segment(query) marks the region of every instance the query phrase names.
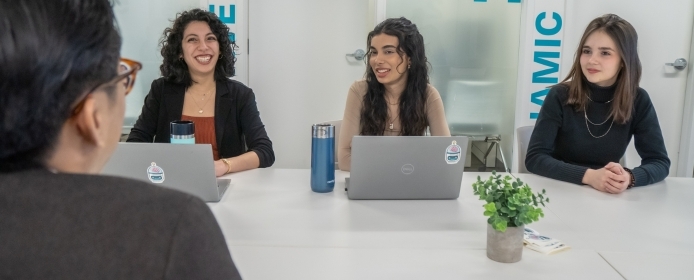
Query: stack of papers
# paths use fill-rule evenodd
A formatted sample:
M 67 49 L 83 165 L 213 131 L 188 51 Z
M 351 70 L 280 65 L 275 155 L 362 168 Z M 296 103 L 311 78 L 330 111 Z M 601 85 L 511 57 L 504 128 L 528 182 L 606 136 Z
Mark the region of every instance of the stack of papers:
M 546 236 L 542 235 L 538 232 L 530 228 L 525 227 L 524 234 L 524 246 L 532 250 L 546 254 L 552 254 L 570 249 L 570 247 L 559 240 Z

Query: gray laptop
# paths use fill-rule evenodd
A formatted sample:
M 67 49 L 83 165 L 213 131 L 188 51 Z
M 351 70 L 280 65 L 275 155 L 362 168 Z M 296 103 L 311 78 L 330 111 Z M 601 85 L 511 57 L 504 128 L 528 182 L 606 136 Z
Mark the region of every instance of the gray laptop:
M 167 187 L 195 195 L 207 202 L 218 202 L 230 184 L 230 179 L 217 179 L 214 172 L 214 165 L 211 144 L 197 144 L 193 145 L 185 144 L 143 143 L 119 143 L 117 148 L 103 169 L 102 174 L 120 176 L 153 183 L 160 186 Z
M 346 183 L 348 199 L 455 199 L 459 197 L 463 172 L 468 144 L 468 138 L 463 136 L 444 137 L 438 136 L 355 136 L 352 141 L 351 154 L 351 168 L 350 177 Z

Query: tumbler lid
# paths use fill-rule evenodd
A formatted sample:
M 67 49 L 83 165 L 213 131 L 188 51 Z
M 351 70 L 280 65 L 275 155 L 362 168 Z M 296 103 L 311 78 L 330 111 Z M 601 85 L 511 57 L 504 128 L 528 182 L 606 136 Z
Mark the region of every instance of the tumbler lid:
M 194 124 L 192 121 L 180 120 L 176 120 L 178 121 L 172 121 L 170 124 L 170 131 L 171 135 L 192 135 L 195 133 Z
M 312 127 L 312 137 L 315 138 L 334 138 L 335 128 L 335 126 L 331 124 L 314 124 Z

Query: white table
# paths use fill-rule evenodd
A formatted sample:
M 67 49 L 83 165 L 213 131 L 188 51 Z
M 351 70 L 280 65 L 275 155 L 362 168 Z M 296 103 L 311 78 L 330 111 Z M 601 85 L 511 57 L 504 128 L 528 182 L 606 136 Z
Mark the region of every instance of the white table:
M 471 185 L 478 175 L 488 177 L 491 173 L 465 173 L 459 200 L 425 201 L 351 201 L 346 198 L 344 179 L 349 173 L 337 171 L 335 192 L 324 194 L 311 192 L 309 184 L 309 170 L 273 169 L 258 169 L 226 176 L 233 182 L 221 202 L 210 205 L 221 227 L 236 263 L 244 277 L 250 279 L 374 279 L 393 278 L 416 279 L 445 279 L 507 277 L 522 279 L 618 279 L 648 276 L 642 270 L 676 277 L 694 275 L 693 262 L 686 262 L 694 259 L 694 239 L 686 237 L 694 231 L 694 219 L 688 217 L 694 208 L 694 179 L 669 178 L 664 182 L 652 186 L 633 189 L 619 195 L 604 194 L 591 189 L 528 174 L 518 175 L 535 189 L 545 188 L 551 201 L 545 211 L 546 217 L 530 226 L 540 232 L 565 241 L 573 249 L 555 255 L 547 256 L 525 249 L 522 262 L 514 264 L 500 264 L 486 258 L 486 219 L 483 215 L 483 202 L 473 195 Z M 664 266 L 648 265 L 652 262 L 668 264 Z
M 664 181 L 653 185 L 635 188 L 617 195 L 598 192 L 587 186 L 577 186 L 530 174 L 523 174 L 519 176 L 526 180 L 532 186 L 544 187 L 550 195 L 552 203 L 548 205 L 549 210 L 560 218 L 570 228 L 546 228 L 542 221 L 530 226 L 551 236 L 560 238 L 575 248 L 595 250 L 627 279 L 694 279 L 694 191 L 694 178 L 668 178 Z

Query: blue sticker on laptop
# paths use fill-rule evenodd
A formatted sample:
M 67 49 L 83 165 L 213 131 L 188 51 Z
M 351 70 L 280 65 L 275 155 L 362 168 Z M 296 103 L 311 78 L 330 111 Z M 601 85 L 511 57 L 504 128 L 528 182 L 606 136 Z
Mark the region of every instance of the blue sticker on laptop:
M 447 164 L 456 164 L 460 161 L 462 154 L 462 150 L 460 146 L 459 145 L 458 146 L 456 141 L 452 141 L 452 144 L 447 147 L 445 155 L 445 160 Z
M 147 173 L 149 180 L 153 183 L 160 183 L 164 182 L 165 178 L 164 170 L 161 167 L 157 166 L 155 162 L 152 162 L 150 166 L 147 169 Z

